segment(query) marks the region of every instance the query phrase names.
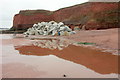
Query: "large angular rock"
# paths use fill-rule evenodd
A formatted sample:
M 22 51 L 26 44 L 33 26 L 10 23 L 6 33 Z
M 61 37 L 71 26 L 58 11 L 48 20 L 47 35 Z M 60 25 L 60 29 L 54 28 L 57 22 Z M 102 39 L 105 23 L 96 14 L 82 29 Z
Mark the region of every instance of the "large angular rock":
M 63 24 L 65 23 L 60 22 L 58 23 L 54 21 L 49 21 L 51 22 L 43 22 L 36 24 L 33 25 L 33 27 L 28 29 L 24 34 L 24 35 L 28 35 L 26 36 L 31 35 L 53 35 L 53 36 L 57 34 L 58 35 L 68 35 L 75 34 L 74 30 L 73 32 L 72 29 L 71 29 L 67 26 Z

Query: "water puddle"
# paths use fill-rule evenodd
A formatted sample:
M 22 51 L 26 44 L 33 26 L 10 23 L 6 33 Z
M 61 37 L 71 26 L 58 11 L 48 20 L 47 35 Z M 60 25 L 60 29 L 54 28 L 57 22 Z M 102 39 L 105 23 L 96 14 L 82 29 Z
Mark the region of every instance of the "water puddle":
M 98 73 L 103 74 L 118 73 L 118 56 L 116 55 L 112 55 L 112 54 L 108 52 L 104 52 L 97 50 L 84 47 L 78 46 L 73 45 L 69 40 L 53 39 L 34 39 L 33 41 L 32 39 L 32 44 L 20 46 L 15 46 L 15 49 L 19 51 L 20 54 L 27 55 L 44 56 L 53 55 L 65 60 L 66 60 L 82 65 Z

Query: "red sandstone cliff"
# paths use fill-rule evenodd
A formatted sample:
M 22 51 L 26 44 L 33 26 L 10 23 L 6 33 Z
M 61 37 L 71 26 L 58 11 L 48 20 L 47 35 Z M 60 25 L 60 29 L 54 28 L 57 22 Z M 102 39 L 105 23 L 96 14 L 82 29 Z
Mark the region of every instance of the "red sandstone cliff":
M 25 29 L 31 27 L 32 27 L 33 24 L 44 21 L 49 21 L 54 20 L 52 13 L 52 12 L 44 10 L 23 10 L 18 13 L 20 14 L 17 14 L 14 16 L 13 27 L 20 29 L 23 29 L 21 28 Z
M 56 11 L 50 12 L 52 11 L 40 10 L 28 10 L 20 11 L 18 15 L 17 13 L 14 17 L 13 26 L 13 28 L 24 29 L 29 28 L 27 27 L 32 27 L 33 24 L 39 22 L 45 21 L 49 21 L 53 20 L 58 22 L 61 21 L 68 25 L 72 27 L 73 26 L 79 26 L 81 29 L 83 25 L 87 29 L 98 29 L 113 28 L 118 27 L 118 3 L 112 2 L 107 3 L 109 2 L 104 3 L 106 2 L 88 2 L 86 3 L 85 3 L 73 6 L 60 9 Z

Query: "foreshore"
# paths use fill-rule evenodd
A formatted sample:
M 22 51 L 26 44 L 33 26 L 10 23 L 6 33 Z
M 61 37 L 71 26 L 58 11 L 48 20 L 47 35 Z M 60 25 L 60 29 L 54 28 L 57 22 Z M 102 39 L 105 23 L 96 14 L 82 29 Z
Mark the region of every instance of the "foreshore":
M 2 62 L 3 69 L 2 76 L 5 78 L 11 77 L 12 78 L 26 78 L 24 77 L 31 78 L 44 78 L 42 77 L 50 78 L 54 77 L 59 78 L 63 77 L 64 73 L 69 78 L 117 78 L 118 76 L 118 56 L 119 58 L 118 51 L 118 28 L 114 28 L 116 29 L 97 30 L 81 31 L 77 31 L 77 33 L 69 36 L 30 36 L 26 38 L 24 38 L 22 34 L 17 34 L 16 37 L 11 34 L 2 34 L 2 38 L 0 39 L 2 42 L 2 50 L 3 56 L 2 54 L 3 60 L 3 64 Z M 80 42 L 95 43 L 93 44 L 86 44 L 88 45 L 83 44 L 79 44 Z M 57 43 L 55 44 L 52 43 Z

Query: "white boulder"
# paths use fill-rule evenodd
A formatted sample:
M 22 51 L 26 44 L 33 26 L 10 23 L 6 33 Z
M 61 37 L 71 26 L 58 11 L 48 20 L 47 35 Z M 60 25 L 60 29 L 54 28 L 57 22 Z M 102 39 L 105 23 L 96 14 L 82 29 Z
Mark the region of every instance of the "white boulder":
M 28 35 L 26 36 L 31 35 L 53 35 L 54 36 L 57 32 L 57 34 L 63 36 L 61 35 L 66 35 L 70 34 L 68 35 L 75 34 L 74 30 L 73 32 L 72 29 L 70 29 L 66 24 L 65 26 L 63 22 L 60 22 L 58 23 L 54 21 L 49 21 L 51 22 L 41 22 L 40 24 L 40 22 L 36 24 L 34 24 L 32 28 L 29 28 L 25 33 L 24 31 L 24 35 Z

